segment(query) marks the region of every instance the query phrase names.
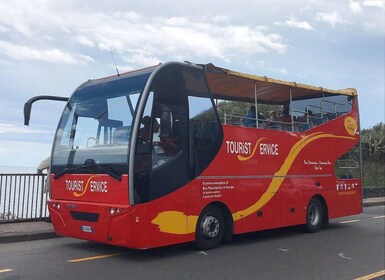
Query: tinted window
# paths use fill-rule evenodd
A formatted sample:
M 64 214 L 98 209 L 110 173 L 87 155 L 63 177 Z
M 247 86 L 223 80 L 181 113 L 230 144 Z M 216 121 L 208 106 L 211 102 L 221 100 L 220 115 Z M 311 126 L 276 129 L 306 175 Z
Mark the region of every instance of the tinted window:
M 222 134 L 221 127 L 216 114 L 213 108 L 213 105 L 211 99 L 207 97 L 205 98 L 201 97 L 189 96 L 190 128 L 190 154 L 191 152 L 190 164 L 193 168 L 194 175 L 197 176 L 209 165 L 217 153 L 222 142 Z

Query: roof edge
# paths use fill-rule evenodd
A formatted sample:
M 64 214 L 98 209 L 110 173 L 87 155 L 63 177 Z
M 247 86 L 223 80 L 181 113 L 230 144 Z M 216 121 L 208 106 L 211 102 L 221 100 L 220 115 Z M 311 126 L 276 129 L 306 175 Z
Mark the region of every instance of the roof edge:
M 340 94 L 350 96 L 358 96 L 356 88 L 349 88 L 337 90 L 328 89 L 326 88 L 309 85 L 304 84 L 295 82 L 290 82 L 272 78 L 265 76 L 259 76 L 251 74 L 248 74 L 219 67 L 218 67 L 211 63 L 205 65 L 207 70 L 210 72 L 227 74 L 232 76 L 239 77 L 256 81 L 276 84 L 288 86 L 289 87 L 305 89 L 315 91 L 324 92 L 332 94 Z

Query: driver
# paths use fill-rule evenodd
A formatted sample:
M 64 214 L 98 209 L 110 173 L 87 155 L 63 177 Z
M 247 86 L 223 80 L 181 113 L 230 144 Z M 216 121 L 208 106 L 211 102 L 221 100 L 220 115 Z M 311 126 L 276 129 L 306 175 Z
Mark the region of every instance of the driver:
M 150 130 L 151 118 L 148 116 L 146 116 L 142 118 L 141 123 L 144 126 L 140 128 L 139 133 L 139 137 L 145 141 L 148 142 L 150 141 Z
M 173 137 L 169 136 L 165 137 L 164 136 L 160 136 L 160 141 L 154 148 L 153 166 L 156 167 L 161 165 L 170 159 L 177 154 L 178 150 L 178 148 L 174 141 Z

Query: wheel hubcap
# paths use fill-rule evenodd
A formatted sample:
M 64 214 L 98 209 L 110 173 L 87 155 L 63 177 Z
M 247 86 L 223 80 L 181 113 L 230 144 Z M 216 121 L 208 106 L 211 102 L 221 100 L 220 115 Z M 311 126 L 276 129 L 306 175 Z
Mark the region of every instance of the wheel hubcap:
M 311 205 L 309 209 L 309 223 L 313 225 L 314 225 L 318 224 L 319 220 L 320 216 L 319 218 L 319 213 L 318 209 L 315 205 Z
M 201 231 L 206 238 L 213 238 L 217 236 L 219 232 L 219 222 L 217 218 L 211 215 L 206 215 L 202 220 L 201 227 Z

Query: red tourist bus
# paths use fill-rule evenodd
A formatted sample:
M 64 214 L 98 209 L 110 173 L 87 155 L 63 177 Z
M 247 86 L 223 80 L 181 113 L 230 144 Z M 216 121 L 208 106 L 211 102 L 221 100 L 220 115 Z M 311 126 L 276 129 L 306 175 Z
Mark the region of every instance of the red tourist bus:
M 302 224 L 308 232 L 315 232 L 330 219 L 362 213 L 362 196 L 358 103 L 356 89 L 332 90 L 240 73 L 214 66 L 172 62 L 111 77 L 88 81 L 79 87 L 68 100 L 57 129 L 51 157 L 49 212 L 56 234 L 132 248 L 151 248 L 195 240 L 200 249 L 210 249 L 236 234 Z M 27 101 L 25 113 L 28 122 L 32 102 L 50 96 L 40 96 Z

